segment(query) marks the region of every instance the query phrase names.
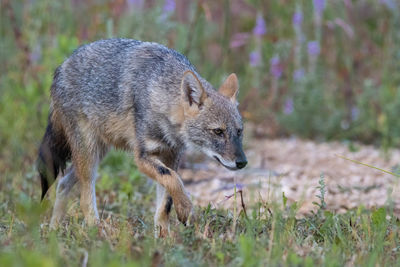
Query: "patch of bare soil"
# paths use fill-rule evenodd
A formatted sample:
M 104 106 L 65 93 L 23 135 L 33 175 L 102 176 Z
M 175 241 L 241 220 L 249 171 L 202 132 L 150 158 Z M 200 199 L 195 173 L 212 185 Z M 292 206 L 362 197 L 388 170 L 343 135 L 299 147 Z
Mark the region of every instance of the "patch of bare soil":
M 325 198 L 327 209 L 340 212 L 362 205 L 368 208 L 380 207 L 393 201 L 395 213 L 400 216 L 400 192 L 399 179 L 389 174 L 345 160 L 335 155 L 340 155 L 387 170 L 392 171 L 400 165 L 400 150 L 392 150 L 388 155 L 384 155 L 380 150 L 372 146 L 356 145 L 356 152 L 351 152 L 347 145 L 338 142 L 324 143 L 319 143 L 292 138 L 293 139 L 255 139 L 247 143 L 246 153 L 250 164 L 242 170 L 234 172 L 227 170 L 216 162 L 203 158 L 186 160 L 180 171 L 187 189 L 194 199 L 195 204 L 206 206 L 210 203 L 216 207 L 232 208 L 235 202 L 233 197 L 228 197 L 233 194 L 235 183 L 237 188 L 242 189 L 246 205 L 262 200 L 263 202 L 282 201 L 282 192 L 288 199 L 288 203 L 296 201 L 300 204 L 299 215 L 305 214 L 317 209 L 313 202 L 320 202 L 316 195 L 319 194 L 318 184 L 321 174 L 324 175 L 327 191 Z M 241 204 L 238 199 L 235 205 Z M 195 161 L 200 163 L 187 163 Z

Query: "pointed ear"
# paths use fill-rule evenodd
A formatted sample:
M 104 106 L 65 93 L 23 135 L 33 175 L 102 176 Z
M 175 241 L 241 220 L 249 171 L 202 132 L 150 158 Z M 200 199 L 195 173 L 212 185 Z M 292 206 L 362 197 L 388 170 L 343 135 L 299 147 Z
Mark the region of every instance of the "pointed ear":
M 233 74 L 230 74 L 224 82 L 219 89 L 219 93 L 228 98 L 232 101 L 230 102 L 236 103 L 236 100 L 238 93 L 239 86 L 238 81 L 236 74 L 232 73 Z
M 184 73 L 181 84 L 182 96 L 185 103 L 189 105 L 189 107 L 196 106 L 194 107 L 200 108 L 203 104 L 207 96 L 207 95 L 200 81 L 196 75 L 191 71 L 189 70 Z

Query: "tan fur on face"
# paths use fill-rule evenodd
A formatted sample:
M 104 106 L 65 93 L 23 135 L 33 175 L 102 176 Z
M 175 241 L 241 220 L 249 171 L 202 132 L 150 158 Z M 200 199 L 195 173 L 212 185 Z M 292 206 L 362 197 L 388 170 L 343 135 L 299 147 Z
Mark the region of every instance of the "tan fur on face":
M 185 119 L 185 115 L 183 106 L 181 105 L 175 105 L 171 108 L 170 115 L 170 119 L 172 124 L 181 124 L 183 123 Z

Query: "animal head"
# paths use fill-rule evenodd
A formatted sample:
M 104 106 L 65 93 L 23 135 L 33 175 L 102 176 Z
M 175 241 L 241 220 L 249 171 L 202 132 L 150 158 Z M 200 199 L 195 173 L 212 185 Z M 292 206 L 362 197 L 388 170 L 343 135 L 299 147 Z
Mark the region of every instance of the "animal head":
M 224 82 L 219 89 L 218 92 L 214 90 L 205 90 L 204 85 L 195 73 L 188 71 L 184 74 L 181 85 L 182 102 L 185 119 L 183 126 L 185 136 L 187 141 L 200 149 L 206 154 L 220 163 L 227 168 L 233 170 L 244 168 L 247 164 L 247 160 L 242 148 L 243 128 L 242 120 L 237 107 L 238 81 L 235 74 L 231 74 Z M 210 84 L 205 84 L 206 87 Z

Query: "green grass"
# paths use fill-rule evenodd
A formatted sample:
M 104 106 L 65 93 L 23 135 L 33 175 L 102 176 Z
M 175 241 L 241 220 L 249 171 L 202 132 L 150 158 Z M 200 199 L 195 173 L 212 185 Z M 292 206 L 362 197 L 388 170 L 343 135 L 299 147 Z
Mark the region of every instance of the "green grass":
M 284 195 L 282 204 L 261 202 L 252 207 L 247 207 L 247 217 L 239 210 L 216 210 L 210 206 L 206 208 L 195 207 L 196 218 L 189 226 L 185 227 L 177 222 L 174 211 L 172 217 L 171 236 L 162 240 L 154 238 L 153 221 L 155 186 L 139 174 L 129 156 L 121 152 L 112 152 L 105 160 L 100 169 L 97 187 L 99 210 L 102 217 L 101 227 L 89 228 L 85 226 L 77 200 L 71 202 L 63 225 L 56 231 L 50 231 L 48 226 L 49 216 L 51 212 L 51 200 L 39 205 L 39 182 L 29 174 L 18 176 L 7 175 L 0 192 L 0 266 L 77 266 L 87 260 L 88 266 L 147 266 L 153 264 L 162 264 L 166 266 L 216 266 L 220 265 L 241 266 L 312 266 L 316 265 L 335 266 L 351 265 L 364 266 L 392 266 L 400 264 L 400 222 L 392 213 L 390 205 L 374 210 L 367 210 L 362 207 L 349 211 L 344 214 L 336 214 L 326 210 L 323 203 L 325 187 L 322 175 L 319 186 L 321 203 L 317 203 L 318 211 L 303 218 L 296 218 L 297 202 L 287 206 Z

